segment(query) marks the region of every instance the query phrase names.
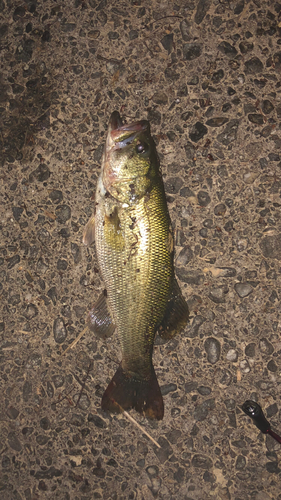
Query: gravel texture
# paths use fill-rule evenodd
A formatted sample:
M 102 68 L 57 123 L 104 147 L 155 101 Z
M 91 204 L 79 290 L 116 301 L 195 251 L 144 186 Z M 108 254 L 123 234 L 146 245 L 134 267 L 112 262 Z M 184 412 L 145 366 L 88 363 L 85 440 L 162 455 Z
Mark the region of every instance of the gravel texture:
M 0 286 L 1 300 L 0 335 L 0 436 L 0 497 L 4 500 L 154 500 L 280 500 L 281 448 L 271 437 L 262 435 L 240 408 L 246 398 L 259 401 L 274 430 L 281 432 L 281 343 L 280 339 L 281 181 L 281 3 L 275 0 L 158 0 L 54 0 L 0 0 L 0 166 L 1 188 Z M 166 344 L 157 338 L 153 361 L 164 398 L 165 414 L 163 422 L 151 422 L 133 412 L 129 412 L 160 445 L 159 449 L 123 415 L 115 416 L 101 412 L 101 397 L 120 360 L 120 346 L 117 336 L 98 340 L 89 330 L 72 350 L 64 351 L 85 327 L 87 313 L 103 288 L 94 249 L 81 246 L 83 228 L 93 211 L 93 199 L 109 116 L 116 109 L 128 120 L 148 118 L 150 122 L 160 157 L 176 244 L 175 266 L 180 283 L 191 310 L 191 319 L 184 332 Z

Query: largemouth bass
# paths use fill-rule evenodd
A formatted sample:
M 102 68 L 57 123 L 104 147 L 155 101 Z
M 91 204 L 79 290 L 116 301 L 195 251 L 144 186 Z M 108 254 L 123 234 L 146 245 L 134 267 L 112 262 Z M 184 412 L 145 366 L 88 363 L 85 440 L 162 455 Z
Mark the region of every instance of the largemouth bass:
M 102 169 L 97 185 L 95 204 L 95 211 L 85 228 L 83 239 L 84 244 L 90 244 L 95 240 L 97 255 L 105 290 L 89 314 L 90 322 L 95 332 L 102 336 L 110 336 L 116 327 L 121 341 L 122 361 L 104 394 L 102 400 L 102 409 L 118 413 L 132 408 L 152 419 L 162 419 L 164 414 L 163 400 L 152 362 L 154 338 L 157 331 L 165 338 L 170 338 L 184 327 L 188 319 L 188 307 L 182 295 L 174 274 L 173 257 L 174 252 L 172 227 L 168 211 L 158 157 L 155 144 L 151 136 L 149 123 L 144 120 L 124 125 L 117 111 L 111 115 L 102 163 Z

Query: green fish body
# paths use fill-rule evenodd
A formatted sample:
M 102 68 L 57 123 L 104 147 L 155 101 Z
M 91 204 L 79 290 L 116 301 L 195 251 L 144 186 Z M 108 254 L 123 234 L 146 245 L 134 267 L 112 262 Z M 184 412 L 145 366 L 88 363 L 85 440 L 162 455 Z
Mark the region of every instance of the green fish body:
M 86 226 L 84 234 L 84 243 L 89 244 L 95 239 L 98 261 L 106 290 L 90 313 L 90 320 L 97 333 L 112 333 L 115 326 L 121 341 L 122 362 L 102 398 L 102 408 L 109 411 L 118 412 L 132 408 L 151 418 L 162 419 L 164 412 L 163 400 L 152 363 L 152 357 L 154 338 L 157 331 L 165 337 L 170 338 L 185 325 L 188 319 L 188 309 L 174 275 L 173 258 L 173 236 L 155 144 L 151 136 L 149 123 L 144 121 L 123 125 L 119 113 L 115 112 L 111 116 L 103 161 L 102 171 L 98 182 L 94 215 Z

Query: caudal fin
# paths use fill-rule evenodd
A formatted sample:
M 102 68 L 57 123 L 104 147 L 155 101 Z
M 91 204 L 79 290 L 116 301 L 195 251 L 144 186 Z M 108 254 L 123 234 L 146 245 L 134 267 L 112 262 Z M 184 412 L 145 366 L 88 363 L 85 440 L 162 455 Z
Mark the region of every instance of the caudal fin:
M 163 419 L 164 411 L 164 406 L 162 397 L 158 382 L 153 367 L 152 368 L 151 375 L 148 380 L 139 378 L 136 374 L 124 370 L 120 365 L 108 386 L 102 398 L 102 409 L 114 413 L 120 413 L 124 410 L 128 410 L 132 408 L 149 418 L 159 420 Z

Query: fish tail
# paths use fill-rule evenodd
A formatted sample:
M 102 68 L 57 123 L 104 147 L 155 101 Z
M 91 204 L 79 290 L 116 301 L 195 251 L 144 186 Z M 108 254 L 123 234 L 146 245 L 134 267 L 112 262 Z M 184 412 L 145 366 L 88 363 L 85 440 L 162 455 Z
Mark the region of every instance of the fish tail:
M 108 386 L 102 398 L 102 409 L 114 413 L 120 413 L 125 410 L 133 409 L 149 418 L 159 420 L 163 419 L 164 411 L 164 406 L 162 396 L 160 389 L 153 366 L 151 372 L 150 377 L 146 379 L 140 377 L 139 375 L 129 371 L 124 370 L 121 365 L 120 365 Z

